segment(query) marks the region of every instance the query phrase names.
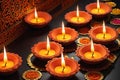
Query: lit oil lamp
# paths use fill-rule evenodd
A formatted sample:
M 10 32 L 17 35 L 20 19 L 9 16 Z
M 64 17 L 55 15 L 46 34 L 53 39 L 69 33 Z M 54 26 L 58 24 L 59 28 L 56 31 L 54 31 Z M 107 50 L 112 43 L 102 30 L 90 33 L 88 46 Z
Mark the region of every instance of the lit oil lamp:
M 90 64 L 92 64 L 100 62 L 106 59 L 107 59 L 107 58 L 109 55 L 109 50 L 107 48 L 100 44 L 93 44 L 93 42 L 91 39 L 91 44 L 86 45 L 79 47 L 78 48 L 76 51 L 76 55 L 82 59 L 84 61 Z
M 39 58 L 39 59 L 46 60 L 53 59 L 51 58 L 58 57 L 61 53 L 62 51 L 63 53 L 63 48 L 62 47 L 59 43 L 53 42 L 49 42 L 49 38 L 47 36 L 47 42 L 40 42 L 36 44 L 32 47 L 32 52 L 35 56 Z
M 92 17 L 98 18 L 99 18 L 99 19 L 104 17 L 111 12 L 112 8 L 108 5 L 104 3 L 99 2 L 99 0 L 97 0 L 97 3 L 91 3 L 86 6 L 86 10 L 94 16 Z
M 106 34 L 105 22 L 103 20 L 103 26 L 102 24 L 103 30 L 103 32 L 96 35 L 96 37 L 97 39 L 106 40 L 110 39 L 112 37 L 111 34 L 107 33 Z
M 72 16 L 71 21 L 77 23 L 81 23 L 85 22 L 85 21 L 84 17 L 82 17 L 78 14 L 80 14 L 79 11 L 79 7 L 77 5 L 76 16 L 77 17 L 73 17 Z
M 56 38 L 57 38 L 57 40 L 63 41 L 67 41 L 71 39 L 71 35 L 67 34 L 65 31 L 64 23 L 62 21 L 62 34 L 58 34 Z
M 105 27 L 105 23 L 103 20 L 103 25 L 102 26 L 94 27 L 89 31 L 89 34 L 91 38 L 92 38 L 94 42 L 103 44 L 107 44 L 111 42 L 115 41 L 115 40 L 118 36 L 118 34 L 116 30 L 110 27 L 106 26 Z
M 70 23 L 73 25 L 77 26 L 81 26 L 85 25 L 90 22 L 90 21 L 92 18 L 92 16 L 86 12 L 84 11 L 79 11 L 79 8 L 78 5 L 76 11 L 72 11 L 66 14 L 65 15 L 65 19 Z
M 63 57 L 63 53 L 61 53 L 61 58 L 55 58 L 48 62 L 46 66 L 46 70 L 52 75 L 60 78 L 66 78 L 70 77 L 74 75 L 78 72 L 80 68 L 78 62 L 70 58 L 65 58 Z
M 89 37 L 80 37 L 82 38 L 78 38 L 77 41 L 78 45 L 82 46 L 83 45 L 89 44 L 90 42 L 90 41 Z
M 69 44 L 73 42 L 77 39 L 78 35 L 78 32 L 71 28 L 65 27 L 63 21 L 62 23 L 62 28 L 58 28 L 54 29 L 53 30 L 49 32 L 48 36 L 53 40 L 62 44 L 65 45 Z
M 100 4 L 99 0 L 97 0 L 97 8 L 91 10 L 91 13 L 96 14 L 104 14 L 105 12 L 105 10 L 101 8 L 100 9 Z
M 52 19 L 52 17 L 49 13 L 41 11 L 37 11 L 35 7 L 34 12 L 32 12 L 26 15 L 25 19 L 24 19 L 26 23 L 27 23 L 33 27 L 36 28 L 40 28 L 46 26 Z
M 55 72 L 61 74 L 66 74 L 71 72 L 71 67 L 67 66 L 66 67 L 65 61 L 62 53 L 61 55 L 61 65 L 56 67 L 55 68 Z
M 34 15 L 35 13 L 35 19 L 34 17 L 31 21 L 31 23 L 44 23 L 45 21 L 45 19 L 41 17 L 38 17 L 38 14 L 36 9 L 35 7 L 35 11 Z
M 10 74 L 14 72 L 19 68 L 22 63 L 22 61 L 21 57 L 16 54 L 7 52 L 6 51 L 5 46 L 4 49 L 4 53 L 1 53 L 0 56 L 0 74 L 1 74 L 5 75 Z

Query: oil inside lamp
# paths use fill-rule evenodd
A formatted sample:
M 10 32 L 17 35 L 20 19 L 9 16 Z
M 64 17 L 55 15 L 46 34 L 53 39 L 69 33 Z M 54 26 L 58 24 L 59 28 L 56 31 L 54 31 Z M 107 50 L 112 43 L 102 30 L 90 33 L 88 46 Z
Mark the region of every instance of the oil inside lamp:
M 104 14 L 105 12 L 105 10 L 101 8 L 100 9 L 100 4 L 99 0 L 97 0 L 97 8 L 93 9 L 92 9 L 91 13 L 96 14 Z
M 61 66 L 57 66 L 55 69 L 55 72 L 58 73 L 63 74 L 67 74 L 71 72 L 71 67 L 67 66 L 66 66 L 64 58 L 63 53 L 61 53 Z
M 85 19 L 82 17 L 80 17 L 79 9 L 78 5 L 76 11 L 76 16 L 74 17 L 72 17 L 71 21 L 76 23 L 80 23 L 85 22 Z
M 94 50 L 94 44 L 92 40 L 91 41 L 91 51 L 89 52 L 87 52 L 84 54 L 85 58 L 92 60 L 95 59 L 100 59 L 102 56 L 100 53 Z
M 63 41 L 67 41 L 71 39 L 71 35 L 70 35 L 66 33 L 64 23 L 62 21 L 62 34 L 58 34 L 57 36 L 57 40 Z
M 35 18 L 34 18 L 30 21 L 33 23 L 44 23 L 45 21 L 45 19 L 41 17 L 39 17 L 37 12 L 36 7 L 34 13 Z
M 96 35 L 97 40 L 98 39 L 105 40 L 111 39 L 111 35 L 107 33 L 106 32 L 105 22 L 103 20 L 103 33 L 100 33 Z
M 41 49 L 39 52 L 40 55 L 45 56 L 51 56 L 55 55 L 55 51 L 54 50 L 50 48 L 50 44 L 48 36 L 47 37 L 47 43 L 46 47 L 47 45 L 46 49 Z
M 9 60 L 8 61 L 6 50 L 4 46 L 4 56 L 3 61 L 0 61 L 0 69 L 8 69 L 13 67 L 14 66 L 14 62 L 13 62 Z

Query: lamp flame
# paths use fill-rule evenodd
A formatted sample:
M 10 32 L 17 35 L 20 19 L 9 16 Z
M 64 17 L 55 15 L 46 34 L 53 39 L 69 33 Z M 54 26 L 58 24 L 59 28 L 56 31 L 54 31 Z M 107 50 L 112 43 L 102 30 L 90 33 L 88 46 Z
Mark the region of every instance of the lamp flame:
M 99 0 L 97 0 L 97 9 L 100 9 L 100 4 Z
M 91 52 L 94 52 L 94 46 L 92 38 L 91 41 Z
M 63 20 L 62 23 L 62 34 L 65 34 L 65 28 Z
M 38 17 L 37 11 L 35 7 L 35 19 L 39 18 Z
M 64 67 L 65 67 L 65 62 L 64 57 L 62 52 L 61 55 L 61 66 Z
M 103 20 L 103 32 L 105 35 L 106 31 L 105 22 Z
M 50 46 L 49 37 L 47 35 L 47 50 L 50 50 Z
M 78 18 L 79 16 L 79 6 L 77 4 L 77 13 L 76 14 Z
M 4 63 L 7 63 L 7 55 L 5 45 L 4 48 Z

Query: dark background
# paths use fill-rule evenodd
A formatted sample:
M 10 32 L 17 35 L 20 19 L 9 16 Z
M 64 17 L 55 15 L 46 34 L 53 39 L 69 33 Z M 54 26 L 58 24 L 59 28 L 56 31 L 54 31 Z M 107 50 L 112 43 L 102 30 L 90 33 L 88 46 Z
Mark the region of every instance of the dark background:
M 30 28 L 21 36 L 13 42 L 7 46 L 6 45 L 7 51 L 16 53 L 20 55 L 22 57 L 23 61 L 22 66 L 20 67 L 18 71 L 13 74 L 9 76 L 0 76 L 0 80 L 23 80 L 22 77 L 23 72 L 30 69 L 31 68 L 27 65 L 27 61 L 26 60 L 28 56 L 31 52 L 31 47 L 36 43 L 42 41 L 46 41 L 46 37 L 49 31 L 56 27 L 57 27 L 61 26 L 61 22 L 64 21 L 66 25 L 67 23 L 64 19 L 64 17 L 65 13 L 73 10 L 76 10 L 76 4 L 79 4 L 79 6 L 81 10 L 85 10 L 85 5 L 92 2 L 94 2 L 97 0 L 78 0 L 78 3 L 75 3 L 73 6 L 68 9 L 64 11 L 58 16 L 53 19 L 48 26 L 45 27 L 40 29 L 34 29 Z M 112 64 L 112 68 L 108 69 L 107 68 L 104 72 L 103 70 L 105 77 L 104 75 L 104 80 L 119 80 L 120 76 L 119 77 L 120 73 L 120 57 L 118 57 L 118 58 L 114 64 Z M 80 70 L 76 75 L 77 76 L 69 80 L 85 80 L 84 75 Z M 42 72 L 43 75 L 41 79 L 39 80 L 55 80 L 51 78 L 50 79 L 50 74 L 46 72 Z M 117 7 L 120 7 L 120 1 L 118 0 L 112 0 L 117 3 Z M 117 55 L 118 56 L 119 56 L 120 50 L 117 51 L 113 53 Z M 70 53 L 67 55 L 71 56 L 75 54 L 74 52 Z M 114 26 L 108 23 L 106 24 L 110 25 L 111 25 L 111 26 L 116 28 L 120 26 Z M 28 27 L 29 27 L 31 26 L 25 25 Z M 74 59 L 78 59 L 77 57 Z M 53 14 L 53 13 L 54 12 L 50 13 Z

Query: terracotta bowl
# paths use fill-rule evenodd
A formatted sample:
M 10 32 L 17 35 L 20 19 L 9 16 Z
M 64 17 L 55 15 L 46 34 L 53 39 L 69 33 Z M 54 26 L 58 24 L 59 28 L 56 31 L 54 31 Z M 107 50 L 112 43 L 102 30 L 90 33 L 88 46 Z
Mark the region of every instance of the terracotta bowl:
M 100 1 L 100 8 L 104 9 L 105 11 L 105 13 L 103 14 L 95 14 L 91 13 L 91 10 L 97 8 L 97 3 L 95 2 L 96 3 L 91 3 L 85 6 L 87 7 L 85 7 L 87 11 L 88 12 L 93 15 L 93 17 L 98 19 L 103 18 L 109 14 L 112 10 L 112 8 L 108 5 L 104 3 L 101 3 Z
M 53 58 L 60 56 L 61 52 L 63 52 L 63 48 L 61 44 L 54 42 L 50 42 L 50 46 L 52 50 L 53 49 L 55 51 L 55 55 L 51 56 L 43 56 L 39 54 L 39 51 L 42 49 L 46 49 L 47 42 L 38 42 L 38 43 L 34 45 L 31 49 L 31 51 L 34 55 L 35 56 L 40 59 L 46 61 L 47 61 Z
M 97 26 L 99 27 L 93 27 L 89 32 L 89 36 L 92 38 L 94 42 L 102 44 L 108 44 L 114 41 L 115 41 L 118 36 L 118 34 L 116 30 L 115 29 L 108 26 L 106 26 L 106 29 L 107 33 L 111 34 L 112 38 L 110 39 L 105 40 L 101 40 L 96 38 L 96 34 L 101 33 L 102 33 L 102 28 L 104 27 L 101 26 Z
M 104 46 L 100 44 L 94 44 L 95 51 L 99 52 L 101 54 L 101 58 L 95 59 L 89 59 L 84 56 L 85 53 L 87 52 L 91 52 L 91 45 L 89 44 L 87 45 L 85 45 L 77 48 L 76 53 L 76 54 L 80 59 L 89 64 L 94 64 L 99 63 L 104 60 L 107 59 L 108 55 L 109 57 L 109 50 Z M 91 56 L 92 56 L 92 55 L 91 54 Z
M 40 17 L 45 19 L 45 22 L 41 23 L 32 23 L 30 20 L 34 19 L 34 12 L 32 12 L 26 15 L 24 19 L 27 24 L 28 22 L 28 24 L 32 26 L 30 27 L 37 28 L 41 28 L 47 26 L 45 25 L 49 25 L 48 24 L 52 19 L 52 17 L 49 13 L 41 11 L 36 12 L 38 13 L 38 17 Z
M 13 61 L 14 62 L 14 66 L 12 68 L 4 69 L 0 69 L 0 74 L 3 75 L 8 75 L 13 73 L 18 70 L 18 69 L 22 64 L 22 58 L 17 54 L 12 53 L 8 52 L 7 53 L 8 60 Z M 4 53 L 0 53 L 0 61 L 3 61 Z
M 70 58 L 64 58 L 65 60 L 66 65 L 70 67 L 71 68 L 71 72 L 67 74 L 56 73 L 55 70 L 56 67 L 61 65 L 61 58 L 53 58 L 53 59 L 49 61 L 46 65 L 46 70 L 52 75 L 59 78 L 63 78 L 67 77 L 65 78 L 70 77 L 74 75 L 79 71 L 80 67 L 80 66 L 77 61 L 74 60 Z
M 77 23 L 71 21 L 72 18 L 75 17 L 76 17 L 76 11 L 72 11 L 70 12 L 69 12 L 65 14 L 65 20 L 74 26 L 79 26 L 77 27 L 82 26 L 83 26 L 87 24 L 92 20 L 92 16 L 88 13 L 84 11 L 79 11 L 79 14 L 81 18 L 82 16 L 85 20 L 85 22 L 81 22 Z
M 56 37 L 58 34 L 62 34 L 62 28 L 60 27 L 58 28 L 56 28 L 51 31 L 50 31 L 48 35 L 51 40 L 52 38 L 52 40 L 62 44 L 63 45 L 68 45 L 74 42 L 78 37 L 78 32 L 71 28 L 67 27 L 65 27 L 66 34 L 70 34 L 71 35 L 71 39 L 67 41 L 62 41 L 57 39 Z

